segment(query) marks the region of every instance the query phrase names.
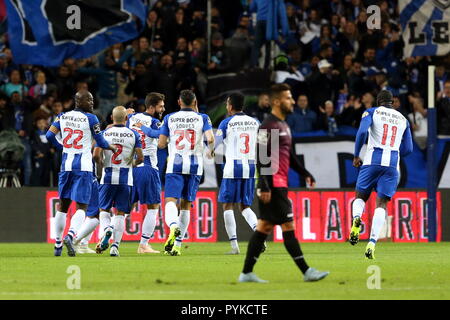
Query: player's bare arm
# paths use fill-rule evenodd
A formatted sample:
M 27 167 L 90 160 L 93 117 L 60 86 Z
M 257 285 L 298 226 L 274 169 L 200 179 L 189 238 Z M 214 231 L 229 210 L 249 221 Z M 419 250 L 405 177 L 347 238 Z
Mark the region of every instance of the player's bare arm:
M 158 144 L 158 148 L 161 149 L 165 149 L 167 147 L 168 143 L 168 137 L 162 134 L 159 137 Z
M 134 151 L 135 151 L 136 159 L 133 159 L 132 162 L 133 167 L 135 167 L 142 163 L 144 159 L 144 157 L 143 153 L 142 148 L 135 148 Z
M 100 179 L 102 175 L 103 167 L 103 149 L 99 147 L 95 147 L 93 153 L 93 158 L 97 166 L 97 177 Z
M 206 132 L 205 130 L 205 135 L 207 143 L 208 149 L 207 157 L 210 159 L 211 159 L 214 157 L 215 153 L 214 154 L 215 138 L 212 130 L 207 130 Z

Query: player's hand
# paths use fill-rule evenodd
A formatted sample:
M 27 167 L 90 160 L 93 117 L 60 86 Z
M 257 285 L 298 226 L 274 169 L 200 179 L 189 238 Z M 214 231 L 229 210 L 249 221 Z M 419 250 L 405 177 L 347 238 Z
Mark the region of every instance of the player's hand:
M 116 146 L 110 145 L 108 149 L 112 151 L 114 153 L 115 153 L 119 150 L 115 147 Z
M 314 178 L 315 177 L 309 176 L 305 178 L 305 180 L 308 187 L 309 185 L 309 188 L 315 188 L 316 182 Z
M 137 123 L 133 124 L 133 127 L 137 127 L 140 128 L 144 125 L 140 122 L 135 122 Z
M 270 202 L 271 200 L 271 192 L 269 191 L 267 192 L 259 192 L 258 196 L 261 201 L 266 204 Z
M 361 166 L 363 162 L 362 161 L 360 157 L 354 157 L 353 162 L 353 166 L 357 168 Z
M 134 114 L 135 112 L 136 111 L 132 108 L 128 108 L 126 109 L 127 115 Z
M 215 157 L 215 153 L 214 150 L 208 150 L 207 154 L 206 155 L 208 159 L 213 159 Z

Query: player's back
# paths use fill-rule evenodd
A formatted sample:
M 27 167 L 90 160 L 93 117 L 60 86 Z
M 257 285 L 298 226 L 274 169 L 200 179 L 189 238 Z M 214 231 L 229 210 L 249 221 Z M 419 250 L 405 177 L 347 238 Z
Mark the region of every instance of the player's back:
M 116 154 L 108 150 L 104 150 L 103 174 L 102 175 L 101 184 L 126 184 L 130 186 L 133 186 L 132 165 L 131 160 L 134 153 L 134 149 L 140 138 L 138 133 L 122 125 L 114 125 L 114 126 L 104 131 L 103 135 L 105 139 L 109 144 L 114 145 L 117 149 Z
M 130 116 L 127 123 L 127 127 L 137 132 L 139 136 L 141 143 L 144 157 L 144 161 L 143 165 L 149 165 L 156 169 L 158 169 L 157 147 L 158 143 L 158 138 L 152 138 L 144 134 L 144 132 L 137 127 L 132 127 L 136 123 L 141 123 L 145 126 L 155 129 L 159 129 L 160 121 L 153 117 L 149 114 L 145 112 L 142 113 L 137 113 Z
M 403 115 L 394 109 L 381 106 L 379 107 L 370 109 L 363 114 L 363 117 L 368 116 L 372 116 L 372 122 L 369 131 L 369 136 L 368 143 L 363 165 L 375 165 L 388 166 L 397 168 L 399 163 L 399 154 L 400 147 L 404 133 L 408 126 L 408 121 Z
M 63 147 L 61 171 L 93 171 L 92 153 L 93 139 L 93 133 L 91 130 L 99 130 L 96 133 L 100 132 L 97 119 L 95 115 L 75 109 L 75 110 L 60 114 L 58 117 L 60 124 L 60 129 Z M 92 128 L 94 123 L 96 123 L 93 129 Z
M 201 175 L 203 172 L 203 153 L 204 149 L 203 132 L 211 128 L 211 124 L 209 118 L 206 114 L 198 113 L 188 107 L 177 112 L 167 115 L 164 119 L 163 124 L 161 129 L 161 133 L 169 137 L 170 141 L 168 147 L 169 154 L 166 173 L 175 173 Z
M 238 113 L 222 121 L 219 127 L 219 132 L 218 134 L 223 136 L 225 147 L 225 156 L 226 160 L 224 168 L 224 178 L 254 178 L 256 173 L 256 148 L 259 124 L 259 121 L 243 113 Z

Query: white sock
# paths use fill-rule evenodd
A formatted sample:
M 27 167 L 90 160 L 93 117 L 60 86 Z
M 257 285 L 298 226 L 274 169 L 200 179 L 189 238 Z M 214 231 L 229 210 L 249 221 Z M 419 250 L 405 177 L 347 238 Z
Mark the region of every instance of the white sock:
M 380 233 L 383 226 L 386 221 L 386 210 L 382 208 L 376 208 L 374 212 L 374 215 L 372 221 L 372 225 L 370 237 L 370 241 L 374 242 L 375 244 L 378 239 Z
M 353 201 L 352 206 L 352 213 L 353 219 L 357 217 L 360 217 L 361 219 L 365 206 L 365 201 L 359 198 L 357 198 Z
M 105 229 L 109 226 L 111 225 L 111 216 L 109 212 L 105 211 L 100 211 L 99 218 L 100 222 L 100 226 L 98 234 L 98 238 L 100 239 L 103 237 Z
M 66 224 L 66 218 L 67 214 L 59 211 L 57 211 L 55 215 L 54 221 L 55 239 L 56 240 L 55 245 L 58 248 L 62 246 L 62 238 L 63 234 Z
M 80 241 L 80 245 L 86 246 L 88 245 L 91 238 L 92 238 L 93 232 L 93 230 L 89 235 L 85 237 Z
M 76 238 L 74 242 L 76 244 L 78 243 L 85 238 L 91 233 L 92 233 L 99 224 L 99 220 L 96 218 L 87 218 L 79 229 L 77 233 Z
M 179 226 L 181 231 L 181 235 L 180 236 L 176 238 L 175 245 L 177 246 L 181 246 L 182 241 L 184 238 L 188 228 L 190 220 L 190 210 L 180 210 L 179 221 Z
M 225 210 L 224 212 L 224 216 L 225 228 L 231 245 L 233 249 L 237 249 L 237 241 L 236 224 L 233 210 Z
M 160 209 L 148 209 L 142 225 L 142 233 L 140 243 L 142 245 L 147 245 L 150 238 L 153 234 L 156 224 L 156 218 L 158 214 L 159 210 Z
M 173 226 L 177 227 L 178 226 L 177 221 L 178 223 L 178 210 L 176 204 L 177 203 L 170 201 L 172 202 L 168 202 L 165 206 L 165 222 L 166 224 L 169 228 Z
M 125 229 L 125 216 L 121 215 L 117 215 L 112 218 L 113 231 L 114 243 L 118 246 L 119 246 L 122 239 L 123 234 Z
M 257 223 L 257 219 L 256 215 L 252 210 L 251 208 L 247 208 L 242 211 L 242 214 L 250 227 L 253 229 L 251 230 L 256 230 Z
M 73 239 L 77 234 L 83 223 L 86 217 L 85 210 L 79 209 L 78 209 L 72 217 L 68 234 L 72 236 Z

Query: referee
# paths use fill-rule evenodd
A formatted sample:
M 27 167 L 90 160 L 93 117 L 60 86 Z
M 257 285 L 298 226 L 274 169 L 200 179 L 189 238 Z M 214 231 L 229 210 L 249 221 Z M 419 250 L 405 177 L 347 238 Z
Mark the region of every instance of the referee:
M 286 116 L 293 112 L 294 101 L 288 84 L 276 84 L 271 87 L 270 97 L 272 112 L 261 125 L 258 136 L 258 160 L 257 164 L 259 175 L 257 193 L 259 199 L 260 217 L 255 231 L 249 242 L 243 270 L 239 277 L 239 282 L 252 282 L 267 283 L 252 272 L 264 245 L 264 242 L 273 229 L 275 225 L 280 225 L 283 233 L 284 245 L 294 261 L 303 274 L 304 281 L 317 281 L 326 277 L 330 272 L 322 272 L 308 266 L 304 258 L 299 244 L 295 236 L 292 207 L 288 195 L 288 171 L 290 167 L 299 173 L 310 187 L 314 187 L 315 181 L 313 177 L 301 164 L 293 150 L 291 132 L 285 120 Z

